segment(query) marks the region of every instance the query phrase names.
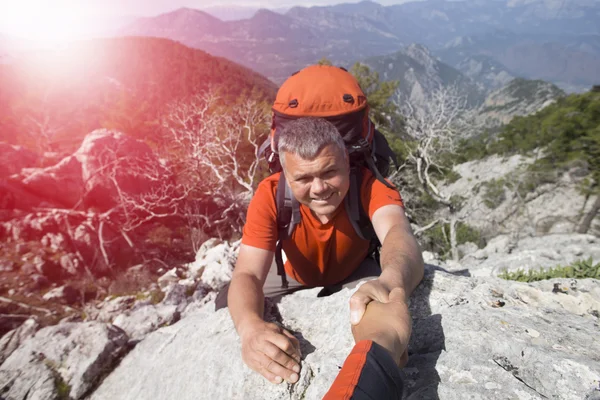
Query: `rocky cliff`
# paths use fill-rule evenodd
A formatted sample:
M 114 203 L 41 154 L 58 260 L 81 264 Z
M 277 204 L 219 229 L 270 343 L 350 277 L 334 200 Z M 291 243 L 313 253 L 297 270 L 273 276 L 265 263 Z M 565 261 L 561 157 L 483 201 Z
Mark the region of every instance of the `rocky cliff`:
M 188 265 L 184 271 L 171 271 L 158 281 L 167 296 L 158 304 L 132 299 L 112 299 L 82 322 L 68 321 L 36 331 L 33 320 L 4 336 L 1 342 L 0 388 L 5 399 L 156 399 L 319 399 L 327 391 L 353 344 L 349 326 L 348 300 L 352 292 L 344 290 L 329 297 L 317 298 L 318 289 L 302 291 L 284 298 L 278 305 L 267 301 L 267 318 L 291 330 L 300 342 L 303 355 L 301 377 L 297 384 L 272 385 L 246 367 L 240 358 L 240 344 L 227 310 L 214 311 L 214 292 L 228 280 L 237 246 L 210 241 L 201 249 L 195 262 Z M 596 338 L 600 323 L 600 281 L 592 279 L 577 280 L 557 279 L 528 284 L 502 280 L 496 277 L 495 260 L 509 256 L 526 258 L 533 246 L 560 247 L 555 236 L 545 236 L 540 242 L 524 241 L 513 243 L 499 240 L 474 262 L 442 263 L 428 253 L 425 277 L 411 297 L 413 332 L 409 348 L 409 364 L 402 370 L 408 399 L 461 399 L 473 397 L 491 399 L 597 399 L 600 394 L 600 345 Z M 571 235 L 569 240 L 585 252 L 600 245 L 597 238 L 583 235 Z M 178 318 L 168 320 L 158 318 L 169 308 Z M 142 320 L 151 328 L 141 333 Z M 572 248 L 563 247 L 564 253 L 573 252 Z

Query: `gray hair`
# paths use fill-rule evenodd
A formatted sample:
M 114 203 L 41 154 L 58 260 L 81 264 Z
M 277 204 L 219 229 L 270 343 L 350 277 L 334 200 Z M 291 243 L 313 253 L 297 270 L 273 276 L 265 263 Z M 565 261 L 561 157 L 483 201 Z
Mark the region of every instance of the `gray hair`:
M 281 130 L 277 132 L 276 141 L 276 145 L 278 150 L 280 161 L 283 167 L 284 160 L 283 153 L 292 153 L 304 159 L 311 160 L 315 158 L 324 147 L 334 144 L 343 154 L 347 158 L 346 148 L 342 137 L 336 127 L 330 122 L 322 118 L 304 117 L 288 122 Z

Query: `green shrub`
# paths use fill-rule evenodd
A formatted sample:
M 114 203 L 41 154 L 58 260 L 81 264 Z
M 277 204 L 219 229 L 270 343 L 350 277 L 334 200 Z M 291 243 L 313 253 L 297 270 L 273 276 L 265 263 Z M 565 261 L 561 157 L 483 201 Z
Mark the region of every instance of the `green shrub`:
M 505 187 L 505 183 L 504 179 L 493 179 L 483 183 L 482 186 L 486 189 L 482 197 L 485 205 L 490 209 L 495 209 L 503 203 L 506 199 Z
M 455 182 L 461 178 L 461 175 L 457 172 L 452 169 L 450 169 L 444 174 L 446 181 L 447 184 L 451 184 Z
M 503 279 L 524 282 L 529 282 L 538 281 L 556 278 L 571 278 L 580 279 L 589 278 L 600 279 L 600 263 L 593 264 L 591 257 L 586 260 L 579 260 L 568 266 L 557 266 L 557 267 L 545 270 L 541 268 L 537 271 L 531 270 L 527 272 L 520 270 L 513 272 L 504 272 L 498 276 Z
M 597 185 L 600 180 L 600 93 L 589 92 L 582 94 L 575 94 L 559 99 L 553 104 L 545 108 L 536 114 L 524 117 L 516 117 L 508 124 L 504 126 L 496 141 L 489 148 L 490 153 L 527 155 L 536 149 L 543 149 L 543 156 L 536 162 L 532 168 L 538 168 L 537 172 L 551 172 L 556 168 L 564 168 L 574 161 L 584 162 L 588 165 L 592 180 Z M 523 192 L 527 192 L 532 189 L 532 185 L 522 187 Z
M 438 224 L 431 229 L 425 232 L 422 240 L 422 244 L 425 249 L 439 254 L 442 259 L 449 257 L 451 251 L 450 236 L 450 226 L 449 222 L 444 224 Z M 458 222 L 456 226 L 457 245 L 463 244 L 469 242 L 473 242 L 480 248 L 485 247 L 486 243 L 485 239 L 478 230 L 462 222 Z
M 155 305 L 159 303 L 164 299 L 165 295 L 165 294 L 163 291 L 159 290 L 154 290 L 150 292 L 150 299 L 151 303 Z

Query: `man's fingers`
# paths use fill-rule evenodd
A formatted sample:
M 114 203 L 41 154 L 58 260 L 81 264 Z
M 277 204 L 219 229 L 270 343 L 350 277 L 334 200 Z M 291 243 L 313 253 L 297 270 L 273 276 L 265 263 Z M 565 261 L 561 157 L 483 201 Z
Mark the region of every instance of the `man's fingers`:
M 298 363 L 300 362 L 299 344 L 296 338 L 291 335 L 284 329 L 282 329 L 282 334 L 277 334 L 269 335 L 267 340 L 272 343 L 286 355 L 293 359 Z
M 389 300 L 389 291 L 380 284 L 377 280 L 373 280 L 362 285 L 353 295 L 350 300 L 350 321 L 353 326 L 359 323 L 366 309 L 367 304 L 374 300 L 383 303 L 387 303 Z
M 302 355 L 299 341 L 293 334 L 288 331 L 284 329 L 282 329 L 284 335 L 287 336 L 290 340 L 295 349 L 298 356 L 298 360 L 296 361 L 300 362 Z
M 269 368 L 270 371 L 278 374 L 288 381 L 295 382 L 291 375 L 300 371 L 300 367 L 298 361 L 297 361 L 273 343 L 267 342 L 263 345 L 262 351 L 269 359 L 274 361 L 281 369 L 274 370 L 275 366 L 273 368 Z
M 271 372 L 264 367 L 260 366 L 257 370 L 261 375 L 269 381 L 274 384 L 278 384 L 282 382 L 283 378 L 280 377 Z
M 291 370 L 286 368 L 280 364 L 274 359 L 266 354 L 257 354 L 257 359 L 259 367 L 258 371 L 269 380 L 274 383 L 280 383 L 285 380 L 291 383 L 297 382 L 300 376 L 295 372 Z M 278 380 L 277 377 L 283 378 L 282 380 Z
M 361 294 L 357 292 L 350 299 L 350 321 L 353 326 L 359 323 L 366 309 L 366 304 L 373 300 L 365 295 Z

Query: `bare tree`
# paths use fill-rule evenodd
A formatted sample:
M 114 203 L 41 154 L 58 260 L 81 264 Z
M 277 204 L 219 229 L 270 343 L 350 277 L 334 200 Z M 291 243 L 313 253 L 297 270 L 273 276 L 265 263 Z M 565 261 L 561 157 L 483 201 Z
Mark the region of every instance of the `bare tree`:
M 417 104 L 402 98 L 399 91 L 396 96 L 396 103 L 404 119 L 404 129 L 411 142 L 409 153 L 405 163 L 390 177 L 393 181 L 399 178 L 400 174 L 403 170 L 409 170 L 415 174 L 421 189 L 437 202 L 448 209 L 447 217 L 433 221 L 425 222 L 423 227 L 418 227 L 415 231 L 420 234 L 433 227 L 438 223 L 450 223 L 450 236 L 449 240 L 453 259 L 458 259 L 456 232 L 457 222 L 465 217 L 458 213 L 460 207 L 450 196 L 442 191 L 431 175 L 435 172 L 440 172 L 453 168 L 447 161 L 442 159 L 443 155 L 455 150 L 460 140 L 472 136 L 479 127 L 474 117 L 474 111 L 470 110 L 467 104 L 467 96 L 460 93 L 456 86 L 440 86 L 435 90 L 421 103 Z
M 220 212 L 210 215 L 198 213 L 196 218 L 203 226 L 218 231 L 225 227 L 240 232 L 244 222 L 246 209 L 255 189 L 255 182 L 257 178 L 259 138 L 269 131 L 270 116 L 264 104 L 252 99 L 248 99 L 229 107 L 218 104 L 220 99 L 216 90 L 210 90 L 183 102 L 178 102 L 172 106 L 163 123 L 164 128 L 170 135 L 171 141 L 167 151 L 177 159 L 180 180 L 195 193 L 215 204 Z
M 43 154 L 51 150 L 51 145 L 58 133 L 65 129 L 65 125 L 58 122 L 58 118 L 52 110 L 51 105 L 51 88 L 46 88 L 42 97 L 39 101 L 32 101 L 24 106 L 25 108 L 23 113 L 24 117 L 22 121 L 25 135 L 26 134 L 28 139 L 33 141 L 37 147 L 38 153 Z

